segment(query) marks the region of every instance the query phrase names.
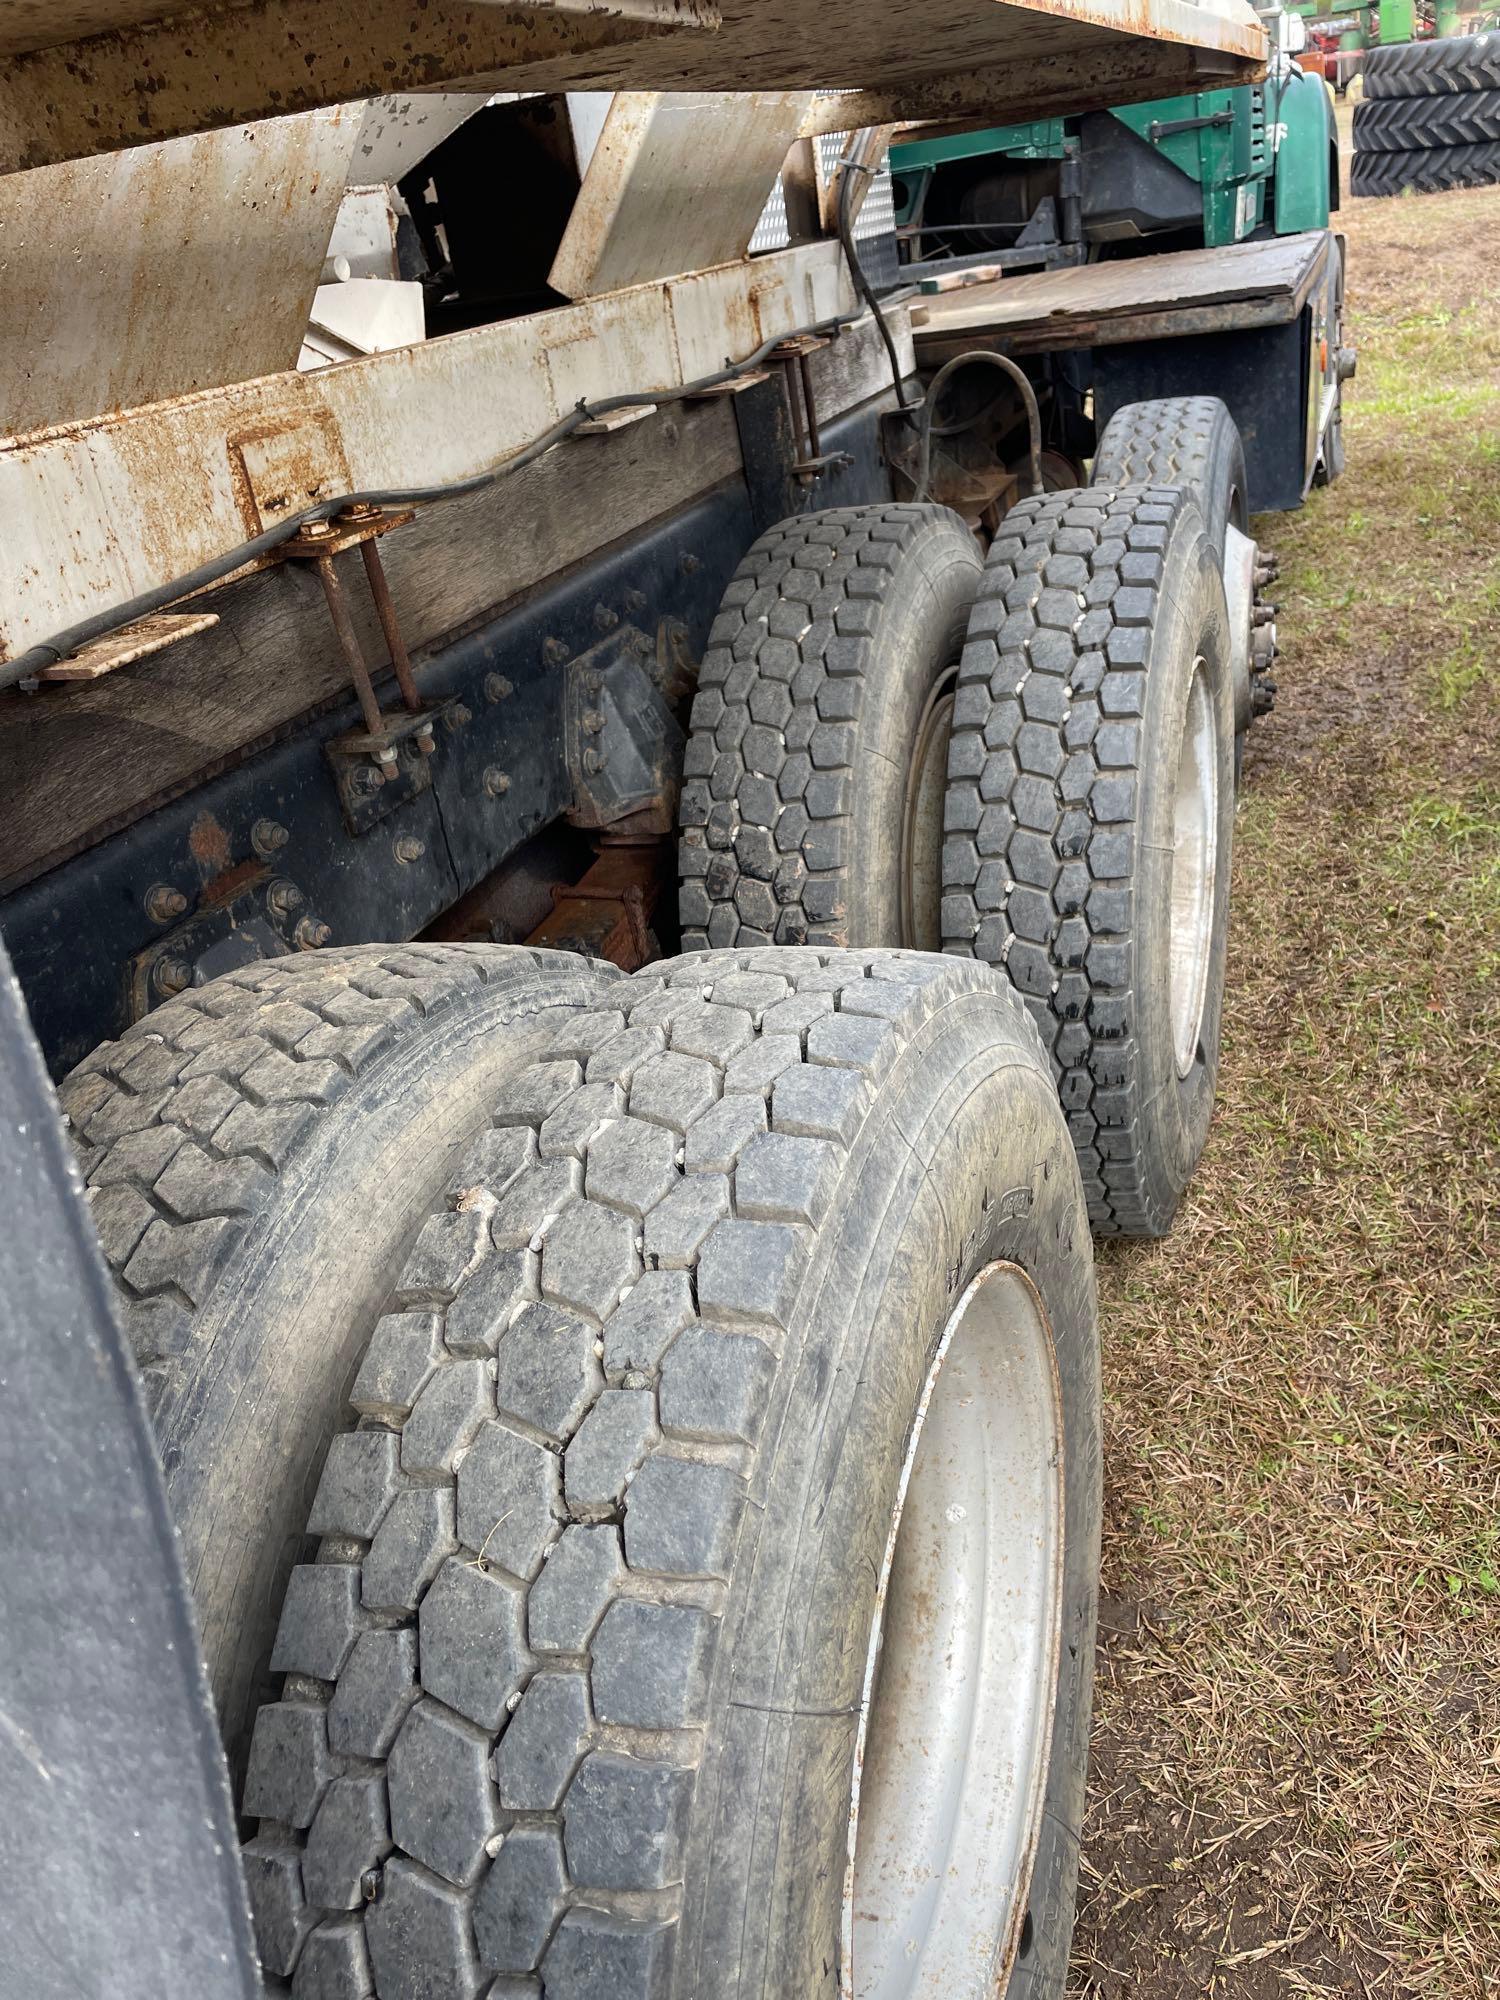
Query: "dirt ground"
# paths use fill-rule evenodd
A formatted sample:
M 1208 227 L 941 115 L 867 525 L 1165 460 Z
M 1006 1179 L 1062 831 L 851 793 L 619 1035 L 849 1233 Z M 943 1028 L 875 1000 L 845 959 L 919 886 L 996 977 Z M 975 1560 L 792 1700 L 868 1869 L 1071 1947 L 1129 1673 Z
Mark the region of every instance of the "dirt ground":
M 1204 1164 L 1170 1241 L 1107 1249 L 1101 1259 L 1107 1482 L 1097 1723 L 1072 1991 L 1091 2000 L 1324 1995 L 1470 2000 L 1500 1990 L 1500 1429 L 1495 1386 L 1500 1327 L 1500 200 L 1497 189 L 1345 204 L 1352 327 L 1361 355 L 1346 407 L 1347 476 L 1300 512 L 1256 524 L 1282 561 L 1280 697 L 1253 737 L 1236 837 L 1231 958 L 1219 1110 Z

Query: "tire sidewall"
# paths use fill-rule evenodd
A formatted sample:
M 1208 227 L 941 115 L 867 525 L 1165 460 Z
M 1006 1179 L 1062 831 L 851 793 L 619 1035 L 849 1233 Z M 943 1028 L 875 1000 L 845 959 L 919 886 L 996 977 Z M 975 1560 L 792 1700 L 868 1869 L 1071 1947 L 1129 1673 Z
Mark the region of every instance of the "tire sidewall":
M 845 943 L 859 948 L 911 943 L 902 936 L 902 869 L 907 792 L 912 781 L 919 726 L 929 696 L 942 675 L 957 664 L 983 567 L 977 546 L 954 532 L 954 518 L 943 514 L 904 555 L 870 647 L 884 656 L 891 670 L 868 674 L 859 763 L 852 792 L 852 847 Z
M 1158 1184 L 1151 1204 L 1169 1217 L 1205 1143 L 1216 1094 L 1228 928 L 1235 778 L 1235 738 L 1227 611 L 1219 568 L 1200 521 L 1199 532 L 1176 538 L 1161 589 L 1163 613 L 1154 630 L 1146 688 L 1137 801 L 1134 1030 L 1137 1049 L 1139 1100 L 1147 1127 L 1140 1153 Z M 1170 947 L 1176 777 L 1195 662 L 1201 657 L 1211 702 L 1216 742 L 1216 855 L 1208 949 L 1208 967 L 1197 1054 L 1185 1077 L 1178 1075 L 1171 1004 Z
M 675 1994 L 698 1994 L 725 1959 L 715 1940 L 742 1931 L 750 1938 L 736 1995 L 839 1996 L 844 1882 L 855 1742 L 881 1568 L 920 1397 L 948 1316 L 973 1276 L 997 1259 L 1018 1266 L 1034 1284 L 1050 1324 L 1063 1400 L 1065 1484 L 1063 1642 L 1027 1953 L 1009 1989 L 1014 1994 L 1060 1994 L 1072 1928 L 1092 1686 L 1100 1512 L 1099 1380 L 1096 1299 L 1086 1213 L 1074 1152 L 1030 1026 L 1016 1013 L 998 1038 L 994 995 L 966 994 L 914 1037 L 858 1139 L 798 1300 L 756 1479 L 758 1501 L 737 1553 L 688 1853 L 708 1856 L 689 1888 Z

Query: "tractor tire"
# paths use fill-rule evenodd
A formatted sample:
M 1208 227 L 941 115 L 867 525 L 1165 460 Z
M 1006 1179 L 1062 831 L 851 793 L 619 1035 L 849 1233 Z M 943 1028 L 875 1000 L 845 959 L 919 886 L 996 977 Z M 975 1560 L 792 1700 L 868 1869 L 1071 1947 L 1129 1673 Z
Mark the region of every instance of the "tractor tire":
M 1394 196 L 1410 191 L 1416 193 L 1440 192 L 1457 188 L 1485 186 L 1500 182 L 1500 139 L 1477 144 L 1427 148 L 1409 151 L 1355 152 L 1351 166 L 1351 194 L 1362 197 Z
M 287 1579 L 300 1554 L 307 1513 L 370 1326 L 459 1157 L 489 1122 L 491 1102 L 512 1072 L 531 1061 L 553 1009 L 595 1002 L 612 982 L 603 970 L 562 954 L 450 945 L 346 949 L 256 963 L 177 996 L 86 1059 L 61 1088 L 100 1244 L 117 1280 L 120 1316 L 143 1374 L 231 1768 L 242 1768 L 254 1714 L 271 1687 L 270 1654 Z M 466 1219 L 452 1216 L 417 1249 L 434 1267 L 457 1258 Z
M 264 1967 L 295 1991 L 566 2000 L 834 2000 L 878 1928 L 952 2000 L 991 2000 L 1011 1950 L 1010 2000 L 1061 2000 L 1075 1894 L 1092 1675 L 1101 1486 L 1095 1285 L 1078 1176 L 1041 1049 L 1022 1009 L 987 969 L 930 955 L 777 951 L 691 955 L 634 976 L 599 1014 L 561 1022 L 549 1058 L 514 1079 L 469 1178 L 488 1235 L 431 1327 L 400 1288 L 353 1391 L 360 1422 L 317 1494 L 320 1559 L 296 1572 L 276 1645 L 287 1688 L 257 1723 L 243 1803 L 262 1825 L 244 1852 Z
M 680 914 L 684 949 L 786 944 L 935 947 L 944 759 L 953 677 L 983 563 L 974 537 L 956 514 L 937 506 L 889 503 L 821 511 L 786 521 L 764 534 L 746 556 L 724 597 L 700 671 L 680 800 Z
M 1002 966 L 1030 1009 L 1048 1049 L 1076 1146 L 1095 1234 L 1164 1235 L 1204 1145 L 1215 1095 L 1228 916 L 1234 737 L 1227 611 L 1217 555 L 1194 496 L 1181 489 L 1094 489 L 1024 502 L 1005 519 L 990 551 L 960 670 L 950 754 L 942 916 L 945 949 Z
M 1500 30 L 1472 36 L 1439 39 L 1373 48 L 1364 57 L 1364 94 L 1365 100 L 1500 90 Z
M 1228 526 L 1249 535 L 1248 490 L 1243 445 L 1238 428 L 1224 403 L 1216 397 L 1192 396 L 1139 402 L 1121 407 L 1110 419 L 1097 447 L 1089 485 L 1110 489 L 1137 485 L 1187 487 L 1196 493 L 1203 518 L 1216 549 L 1222 550 Z
M 1500 141 L 1500 89 L 1373 100 L 1358 105 L 1353 118 L 1353 140 L 1356 151 L 1374 153 L 1450 147 Z

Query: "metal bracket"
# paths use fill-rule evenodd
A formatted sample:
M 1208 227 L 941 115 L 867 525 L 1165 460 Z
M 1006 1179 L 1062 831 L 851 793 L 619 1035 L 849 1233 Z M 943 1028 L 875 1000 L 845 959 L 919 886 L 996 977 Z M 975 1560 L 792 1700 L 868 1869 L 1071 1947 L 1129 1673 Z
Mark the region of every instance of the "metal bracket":
M 829 344 L 824 336 L 806 335 L 784 341 L 771 350 L 770 359 L 783 365 L 786 396 L 791 416 L 796 449 L 790 471 L 802 486 L 810 485 L 826 471 L 842 469 L 853 462 L 848 453 L 823 453 L 821 446 L 818 413 L 809 364 L 809 354 Z
M 658 665 L 658 644 L 628 623 L 569 664 L 565 696 L 565 746 L 575 799 L 567 817 L 577 826 L 598 829 L 629 821 L 639 831 L 671 831 L 685 737 L 644 661 Z
M 128 970 L 128 1014 L 137 1021 L 167 997 L 243 964 L 315 948 L 330 941 L 330 927 L 319 919 L 296 884 L 285 877 L 273 877 L 267 869 L 250 866 L 233 870 L 234 891 L 227 895 L 210 895 L 182 922 L 132 958 Z
M 319 578 L 333 625 L 363 712 L 365 727 L 362 736 L 344 739 L 343 748 L 357 749 L 370 758 L 378 783 L 396 772 L 398 740 L 413 732 L 419 751 L 430 756 L 435 750 L 431 715 L 424 710 L 378 548 L 378 536 L 415 518 L 412 512 L 388 513 L 372 506 L 354 505 L 332 521 L 310 521 L 277 552 L 287 560 L 310 563 Z M 369 588 L 407 714 L 402 724 L 382 713 L 334 559 L 356 545 L 360 549 Z

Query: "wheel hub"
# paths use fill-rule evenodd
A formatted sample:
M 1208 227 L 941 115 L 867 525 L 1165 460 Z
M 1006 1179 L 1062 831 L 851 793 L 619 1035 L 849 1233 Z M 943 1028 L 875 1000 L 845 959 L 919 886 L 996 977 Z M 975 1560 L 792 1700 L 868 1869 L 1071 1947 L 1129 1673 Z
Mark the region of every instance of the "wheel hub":
M 1210 961 L 1217 860 L 1218 751 L 1214 712 L 1204 659 L 1195 660 L 1188 692 L 1175 785 L 1170 930 L 1170 987 L 1172 1028 L 1178 1076 L 1186 1077 L 1198 1056 Z
M 1029 1941 L 1026 1919 L 1032 1865 L 1041 1823 L 1061 1650 L 1063 1511 L 1061 1398 L 1047 1318 L 1031 1282 L 1013 1265 L 996 1262 L 974 1278 L 946 1326 L 919 1408 L 882 1576 L 882 1603 L 868 1656 L 850 1825 L 850 1872 L 845 1884 L 845 2000 L 995 2000 Z

